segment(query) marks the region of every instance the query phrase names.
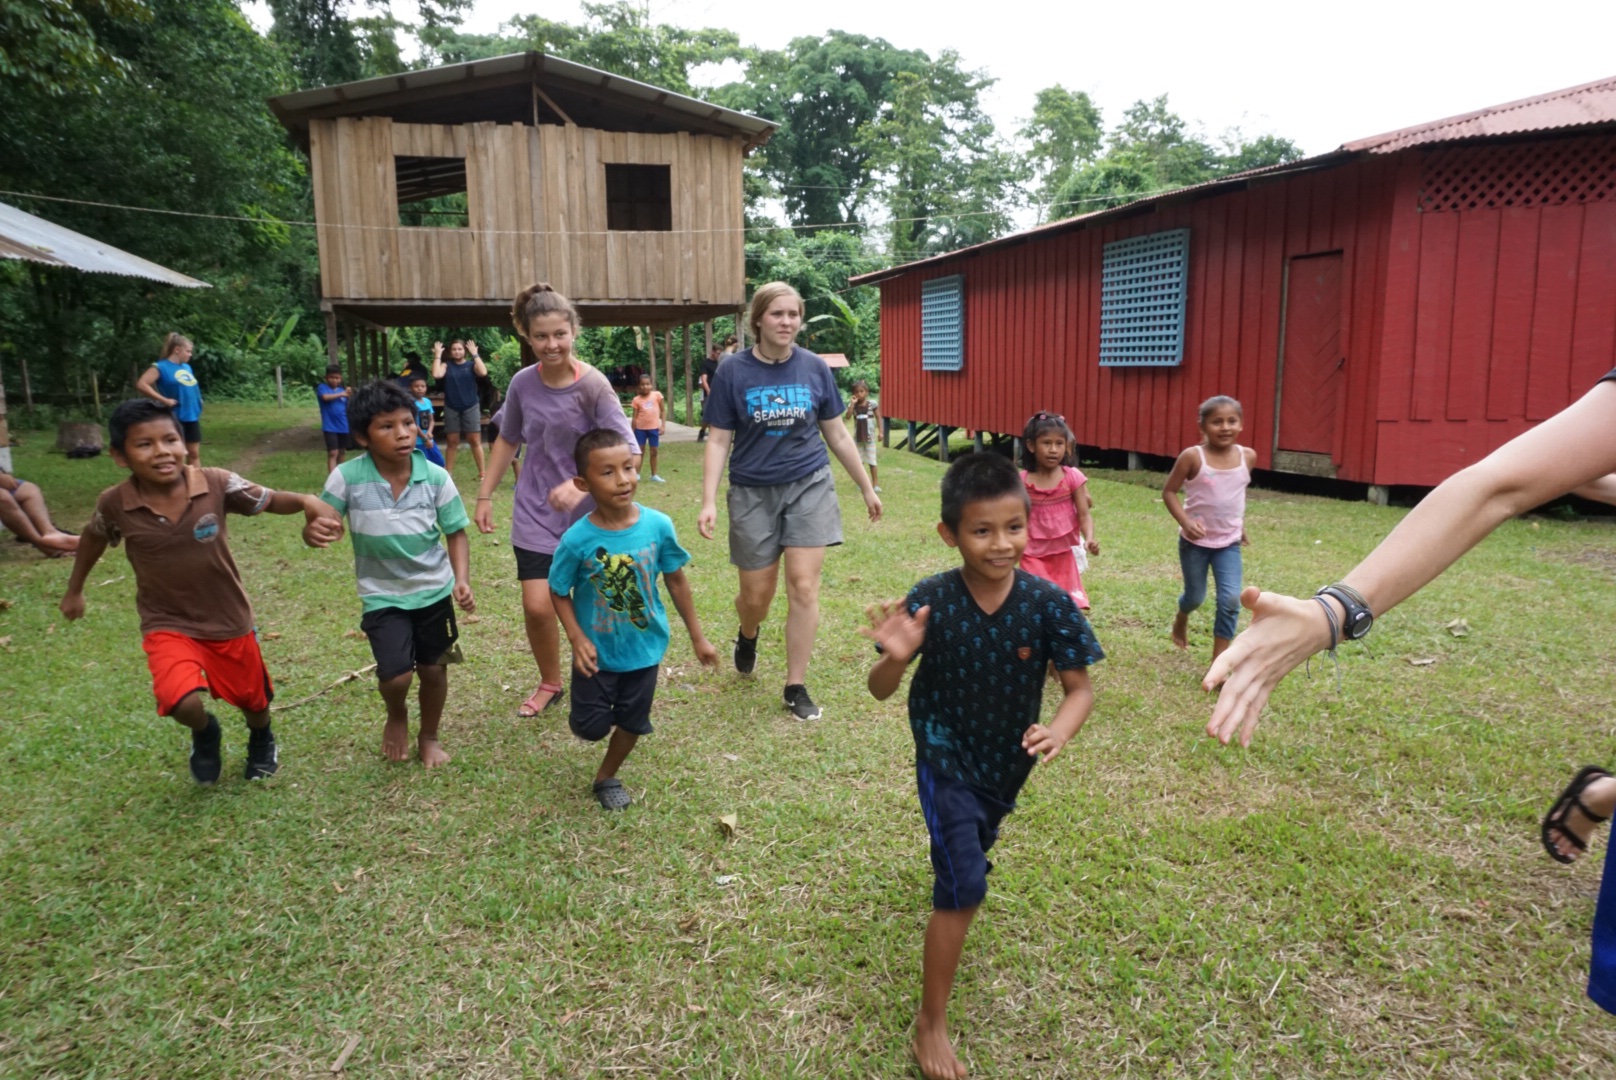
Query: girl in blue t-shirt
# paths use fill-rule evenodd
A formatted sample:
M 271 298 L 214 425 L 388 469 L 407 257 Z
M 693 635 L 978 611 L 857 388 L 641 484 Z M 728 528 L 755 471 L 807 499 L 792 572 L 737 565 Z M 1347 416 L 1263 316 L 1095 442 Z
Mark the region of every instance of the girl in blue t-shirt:
M 200 465 L 200 458 L 202 398 L 196 377 L 188 362 L 193 352 L 193 344 L 189 339 L 177 333 L 170 333 L 165 340 L 159 359 L 137 380 L 136 389 L 140 394 L 172 410 L 175 417 L 180 423 L 187 452 L 187 465 L 195 467 Z
M 879 520 L 883 507 L 842 418 L 844 404 L 824 359 L 794 345 L 805 312 L 802 298 L 790 284 L 775 282 L 757 288 L 748 317 L 756 345 L 726 358 L 713 377 L 704 418 L 711 432 L 704 458 L 702 507 L 696 523 L 701 536 L 712 540 L 717 517 L 716 496 L 727 461 L 730 486 L 727 496 L 730 560 L 740 576 L 736 603 L 740 624 L 732 653 L 736 670 L 744 675 L 754 670 L 758 635 L 778 586 L 780 566 L 784 562 L 788 603 L 784 704 L 798 720 L 820 719 L 822 712 L 809 696 L 805 679 L 819 619 L 819 586 L 826 547 L 842 543 L 840 514 L 828 458 L 833 453 L 861 491 L 871 522 Z

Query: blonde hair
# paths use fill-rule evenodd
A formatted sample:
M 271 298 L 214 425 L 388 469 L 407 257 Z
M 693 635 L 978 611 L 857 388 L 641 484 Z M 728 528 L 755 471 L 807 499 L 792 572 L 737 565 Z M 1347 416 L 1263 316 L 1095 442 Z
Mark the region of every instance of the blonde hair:
M 580 320 L 577 311 L 571 300 L 556 291 L 548 283 L 542 282 L 531 286 L 521 292 L 515 299 L 512 306 L 512 320 L 518 335 L 525 342 L 532 320 L 543 315 L 565 314 L 575 334 L 580 328 Z
M 774 303 L 781 298 L 789 296 L 795 299 L 799 313 L 805 315 L 805 305 L 801 296 L 793 286 L 786 282 L 775 281 L 759 286 L 753 296 L 748 313 L 748 325 L 752 331 L 754 341 L 761 337 L 761 322 L 763 317 Z
M 176 332 L 171 332 L 167 336 L 160 352 L 160 358 L 167 359 L 182 346 L 194 346 L 190 339 Z

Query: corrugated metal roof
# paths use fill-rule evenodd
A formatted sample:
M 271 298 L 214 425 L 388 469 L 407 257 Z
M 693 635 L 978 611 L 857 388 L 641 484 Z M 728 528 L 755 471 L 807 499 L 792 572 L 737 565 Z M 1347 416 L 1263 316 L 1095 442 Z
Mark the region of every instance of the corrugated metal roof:
M 1564 129 L 1596 124 L 1616 123 L 1616 76 L 1480 110 L 1346 143 L 1342 150 L 1386 153 L 1432 143 Z
M 123 250 L 33 215 L 0 201 L 0 259 L 25 259 L 52 267 L 69 267 L 91 273 L 119 273 L 127 278 L 144 278 L 185 289 L 204 289 L 212 286 Z
M 628 110 L 639 108 L 682 116 L 705 129 L 714 129 L 746 138 L 748 150 L 763 144 L 779 126 L 773 122 L 632 79 L 536 51 L 525 52 L 311 89 L 270 98 L 270 108 L 285 126 L 295 131 L 305 127 L 311 116 L 387 114 L 387 110 L 422 100 L 441 98 L 506 84 L 527 73 L 540 88 L 587 94 L 593 100 Z
M 0 258 L 21 259 L 54 266 L 67 267 L 84 271 L 138 277 L 184 288 L 208 288 L 208 284 L 8 205 L 0 202 Z

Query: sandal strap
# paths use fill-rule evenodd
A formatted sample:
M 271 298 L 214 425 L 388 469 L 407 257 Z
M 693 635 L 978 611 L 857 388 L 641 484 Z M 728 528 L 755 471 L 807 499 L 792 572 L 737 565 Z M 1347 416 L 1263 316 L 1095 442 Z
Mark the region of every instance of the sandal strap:
M 1546 823 L 1546 828 L 1557 833 L 1572 844 L 1579 851 L 1587 851 L 1587 844 L 1572 831 L 1562 819 Z

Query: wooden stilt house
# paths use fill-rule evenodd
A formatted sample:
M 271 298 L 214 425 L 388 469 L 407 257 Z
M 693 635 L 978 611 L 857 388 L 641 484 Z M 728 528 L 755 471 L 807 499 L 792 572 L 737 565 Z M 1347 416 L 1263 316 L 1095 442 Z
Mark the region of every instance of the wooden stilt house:
M 356 380 L 387 367 L 385 328 L 410 325 L 507 326 L 510 301 L 525 286 L 544 279 L 576 302 L 587 325 L 641 325 L 665 330 L 735 312 L 745 300 L 742 159 L 771 136 L 775 125 L 757 118 L 537 51 L 297 92 L 271 99 L 269 106 L 309 155 L 315 199 L 322 301 L 333 362 L 343 339 Z

